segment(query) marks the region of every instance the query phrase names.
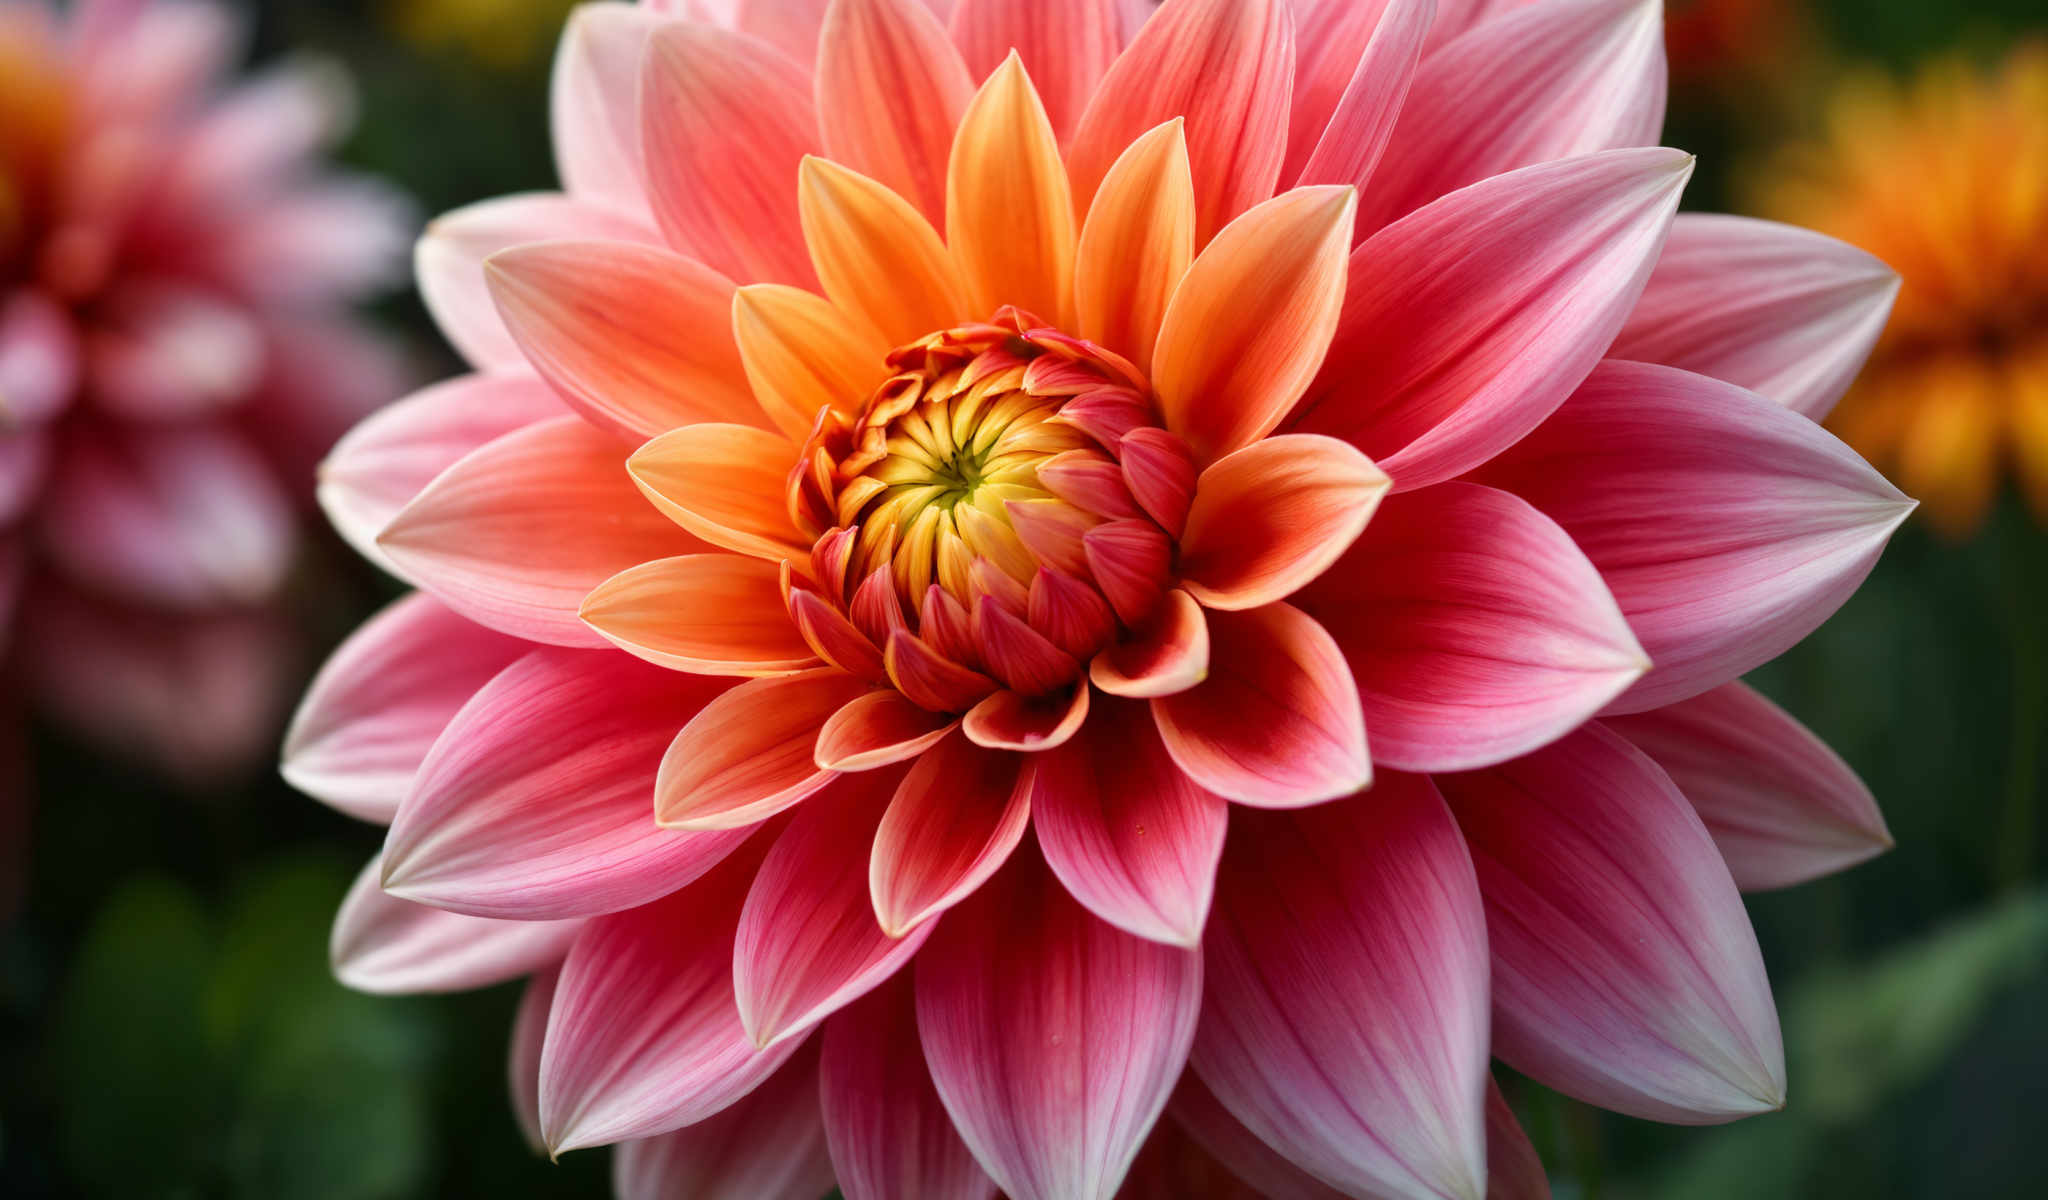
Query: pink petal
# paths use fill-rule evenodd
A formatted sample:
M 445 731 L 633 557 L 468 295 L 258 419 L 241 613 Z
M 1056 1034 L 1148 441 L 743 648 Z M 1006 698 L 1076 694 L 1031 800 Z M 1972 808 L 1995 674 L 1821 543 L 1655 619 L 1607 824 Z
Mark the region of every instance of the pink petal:
M 1533 1145 L 1504 1098 L 1496 1081 L 1489 1079 L 1486 1106 L 1487 1158 L 1488 1175 L 1487 1200 L 1550 1200 L 1551 1192 L 1543 1165 Z
M 1652 0 L 1568 0 L 1526 6 L 1487 22 L 1428 55 L 1419 68 L 1384 157 L 1361 202 L 1361 228 L 1368 232 L 1456 189 L 1533 164 L 1615 149 L 1656 145 L 1663 125 L 1666 91 L 1662 4 Z
M 1307 615 L 1285 603 L 1241 612 L 1212 612 L 1207 616 L 1211 645 L 1209 678 L 1194 688 L 1150 701 L 1158 729 L 1173 760 L 1199 785 L 1226 798 L 1263 807 L 1289 807 L 1318 803 L 1366 788 L 1372 776 L 1358 694 L 1337 643 Z
M 520 638 L 568 646 L 602 646 L 608 644 L 576 615 L 587 593 L 627 567 L 706 548 L 641 499 L 625 469 L 626 447 L 578 417 L 566 415 L 521 428 L 478 447 L 440 475 L 391 521 L 377 543 L 403 574 L 470 619 Z
M 1104 649 L 1090 663 L 1090 680 L 1097 688 L 1114 695 L 1137 698 L 1173 695 L 1199 685 L 1207 677 L 1210 651 L 1207 625 L 1201 607 L 1187 592 L 1177 589 L 1169 592 L 1148 621 L 1127 640 Z
M 912 1196 L 928 1200 L 993 1200 L 996 1186 L 980 1168 L 955 1129 L 932 1082 L 919 1040 L 910 971 L 903 971 L 832 1018 L 822 1034 L 821 1099 L 832 1159 L 846 1200 L 893 1200 Z
M 354 549 L 387 570 L 397 571 L 377 543 L 378 534 L 437 476 L 472 451 L 510 432 L 568 412 L 547 384 L 531 376 L 474 374 L 437 384 L 377 411 L 350 430 L 320 464 L 317 498 L 332 524 Z
M 673 246 L 740 283 L 777 281 L 814 287 L 815 278 L 802 237 L 793 182 L 801 157 L 818 149 L 819 137 L 808 73 L 758 40 L 706 25 L 681 23 L 653 35 L 640 78 L 640 116 L 649 194 L 656 219 Z
M 1913 504 L 1839 441 L 1812 422 L 1735 386 L 1667 367 L 1605 362 L 1549 421 L 1479 475 L 1485 482 L 1517 493 L 1558 522 L 1597 566 L 1656 667 L 1612 705 L 1616 711 L 1642 711 L 1701 693 L 1777 656 L 1815 628 L 1854 591 Z
M 1818 421 L 1825 418 L 1861 368 L 1884 327 L 1901 284 L 1898 274 L 1860 249 L 1804 229 L 1741 217 L 1684 213 L 1675 220 L 1660 261 L 1633 313 L 1609 352 L 1612 357 L 1667 364 L 1738 384 Z
M 24 426 L 46 422 L 67 408 L 78 384 L 80 370 L 78 337 L 68 314 L 60 306 L 34 292 L 18 289 L 0 305 L 0 396 L 5 396 L 10 422 Z
M 798 1036 L 890 977 L 920 949 L 935 923 L 928 922 L 899 939 L 886 935 L 877 923 L 863 857 L 848 850 L 870 844 L 903 772 L 899 769 L 841 777 L 793 815 L 757 874 L 741 916 L 735 959 L 735 988 L 741 1022 L 756 1045 L 766 1046 Z
M 1648 661 L 1597 570 L 1557 524 L 1514 495 L 1472 484 L 1452 482 L 1390 498 L 1349 555 L 1296 598 L 1342 645 L 1358 685 L 1377 762 L 1410 771 L 1466 770 L 1507 760 L 1562 736 L 1588 719 L 1644 673 Z
M 1238 214 L 1274 195 L 1284 155 L 1294 52 L 1291 10 L 1283 0 L 1168 0 L 1109 68 L 1070 141 L 1069 168 L 1076 203 L 1085 206 L 1116 159 L 1130 143 L 1164 121 L 1182 116 L 1195 187 L 1198 248 Z
M 1438 778 L 1470 845 L 1486 905 L 1494 971 L 1494 1050 L 1504 1061 L 1548 1086 L 1606 1108 L 1654 1120 L 1691 1124 L 1725 1121 L 1783 1105 L 1784 1069 L 1778 1024 L 1758 947 L 1736 888 L 1704 827 L 1661 768 L 1616 735 L 1594 725 L 1528 757 L 1481 772 Z
M 818 50 L 820 28 L 832 0 L 735 0 L 733 25 L 742 31 L 771 43 L 808 71 L 813 67 Z
M 1220 1103 L 1195 1071 L 1185 1071 L 1169 1103 L 1168 1116 L 1195 1143 L 1266 1200 L 1339 1200 L 1344 1194 L 1306 1172 L 1248 1129 Z
M 244 402 L 261 381 L 265 367 L 266 341 L 255 312 L 208 289 L 166 284 L 133 284 L 118 288 L 102 301 L 98 319 L 85 336 L 86 383 L 97 405 L 121 418 L 143 421 L 184 421 L 213 416 Z
M 628 908 L 666 894 L 708 870 L 747 837 L 748 830 L 683 835 L 657 827 L 648 813 L 656 768 L 673 733 L 718 694 L 724 682 L 662 670 L 617 653 L 542 649 L 512 664 L 461 708 L 430 752 L 392 826 L 384 851 L 384 886 L 398 896 L 477 916 L 532 920 L 585 916 Z
M 1414 79 L 1422 48 L 1431 30 L 1433 0 L 1387 0 L 1379 5 L 1338 2 L 1316 4 L 1302 15 L 1298 40 L 1303 54 L 1297 73 L 1288 160 L 1281 177 L 1298 185 L 1343 184 L 1366 189 L 1392 136 Z
M 916 980 L 918 1029 L 935 1085 L 959 1132 L 983 1167 L 1014 1200 L 1109 1200 L 1165 1105 L 1186 1059 L 1202 994 L 1201 954 L 1137 938 L 1098 921 L 1073 901 L 1040 865 L 1026 856 L 947 918 L 921 957 Z
M 624 2 L 583 4 L 570 14 L 551 75 L 551 120 L 555 161 L 567 191 L 581 199 L 601 202 L 635 215 L 646 210 L 638 132 L 638 76 L 648 37 L 664 23 L 660 15 Z
M 38 514 L 44 552 L 71 581 L 128 601 L 188 611 L 260 603 L 284 583 L 295 549 L 294 517 L 289 497 L 253 446 L 229 428 L 200 425 L 84 431 L 61 442 Z
M 817 109 L 828 157 L 883 184 L 937 222 L 945 216 L 947 166 L 957 125 L 975 87 L 941 21 L 916 0 L 836 0 L 827 10 L 820 36 L 816 80 Z
M 294 787 L 351 816 L 388 826 L 410 789 L 420 765 L 456 712 L 499 672 L 534 647 L 463 619 L 428 595 L 415 593 L 393 604 L 359 628 L 327 661 L 300 703 L 284 741 L 282 774 Z
M 732 331 L 733 281 L 696 261 L 663 249 L 617 242 L 580 241 L 539 243 L 499 251 L 484 264 L 491 294 L 509 330 L 532 364 L 577 411 L 633 442 L 685 425 L 712 421 L 768 427 L 768 419 L 754 400 Z
M 1032 784 L 1017 754 L 983 749 L 956 732 L 925 752 L 901 783 L 875 834 L 869 865 L 870 894 L 881 928 L 892 937 L 902 937 L 936 914 L 962 901 L 1003 865 L 1022 838 L 1030 818 Z
M 593 919 L 568 953 L 549 1020 L 541 1066 L 539 1100 L 542 1127 L 551 1153 L 660 1134 L 702 1121 L 751 1093 L 803 1045 L 796 1038 L 762 1051 L 744 1034 L 735 1001 L 732 961 L 741 907 L 760 855 L 751 851 L 737 855 L 693 884 L 641 907 Z
M 950 19 L 950 37 L 958 45 L 970 79 L 986 79 L 1013 49 L 1019 53 L 1056 133 L 1063 142 L 1074 128 L 1100 80 L 1122 48 L 1116 0 L 1050 0 L 1042 3 L 1018 4 L 1011 0 L 960 0 Z
M 815 1200 L 833 1187 L 833 1167 L 820 1114 L 817 1054 L 806 1049 L 751 1092 L 719 1113 L 670 1133 L 624 1143 L 613 1154 L 613 1193 L 621 1200 Z
M 513 1024 L 507 1058 L 508 1090 L 513 1112 L 523 1138 L 535 1154 L 547 1153 L 540 1125 L 538 1091 L 541 1058 L 543 1053 L 545 1034 L 560 974 L 560 964 L 556 963 L 534 974 L 523 988 Z
M 1143 705 L 1114 701 L 1100 705 L 1077 739 L 1031 759 L 1034 828 L 1049 867 L 1076 899 L 1105 921 L 1137 936 L 1184 947 L 1198 944 L 1208 912 L 1225 831 L 1227 803 L 1190 782 L 1166 753 Z
M 1633 306 L 1655 262 L 1692 160 L 1678 151 L 1629 149 L 1526 168 L 1455 192 L 1383 229 L 1357 248 L 1344 312 L 1321 374 L 1296 412 L 1295 430 L 1341 437 L 1361 448 L 1405 491 L 1457 476 L 1512 444 L 1556 408 L 1594 366 Z
M 336 977 L 346 986 L 369 993 L 400 994 L 461 991 L 485 987 L 551 967 L 563 959 L 582 924 L 578 921 L 500 921 L 458 914 L 392 897 L 381 888 L 381 865 L 373 860 L 358 877 L 339 910 L 328 950 Z
M 1772 702 L 1741 682 L 1731 682 L 1676 704 L 1603 722 L 1657 762 L 1699 813 L 1741 890 L 1753 891 L 1792 886 L 1848 868 L 1890 848 L 1892 841 L 1872 795 L 1841 757 Z
M 833 714 L 820 731 L 813 757 L 823 769 L 839 771 L 864 771 L 914 757 L 952 731 L 957 719 L 923 708 L 892 689 L 878 689 L 856 697 Z
M 661 239 L 650 222 L 587 200 L 554 193 L 532 193 L 488 200 L 453 211 L 431 222 L 415 249 L 414 268 L 422 298 L 443 333 L 468 362 L 482 369 L 526 367 L 526 358 L 505 327 L 489 292 L 482 263 L 491 255 L 516 245 L 557 240 L 607 240 L 654 245 Z
M 660 776 L 654 783 L 655 820 L 673 829 L 724 830 L 748 827 L 800 801 L 828 783 L 836 773 L 815 764 L 815 748 L 820 730 L 831 715 L 866 690 L 864 682 L 831 666 L 784 677 L 749 680 L 706 705 L 678 732 L 660 761 Z
M 1486 929 L 1469 857 L 1441 797 L 1425 776 L 1384 775 L 1371 792 L 1291 813 L 1236 812 L 1203 949 L 1208 974 L 1202 1023 L 1190 1063 L 1227 1111 L 1291 1162 L 1353 1194 L 1462 1197 L 1478 1196 L 1484 1175 L 1483 1108 L 1488 1049 Z
M 1257 607 L 1289 596 L 1332 566 L 1361 534 L 1389 486 L 1388 478 L 1363 455 L 1342 441 L 1311 435 L 1269 437 L 1212 463 L 1200 476 L 1180 546 L 1179 569 L 1183 588 L 1208 607 L 1235 610 Z

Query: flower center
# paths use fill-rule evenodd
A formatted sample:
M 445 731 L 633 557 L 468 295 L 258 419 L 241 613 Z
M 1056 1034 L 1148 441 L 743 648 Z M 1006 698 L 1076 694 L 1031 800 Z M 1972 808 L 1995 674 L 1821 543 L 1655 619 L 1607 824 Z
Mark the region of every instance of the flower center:
M 827 409 L 820 417 L 789 480 L 789 508 L 798 528 L 814 541 L 809 579 L 791 585 L 821 599 L 878 648 L 903 635 L 896 655 L 932 654 L 1027 696 L 1044 695 L 1076 680 L 1088 659 L 1149 614 L 1166 584 L 1173 535 L 1184 518 L 1192 458 L 1157 422 L 1148 382 L 1130 363 L 1102 348 L 1044 325 L 1028 313 L 1006 307 L 990 321 L 936 332 L 892 351 L 887 360 L 894 373 L 857 409 Z M 962 697 L 912 696 L 927 707 L 956 708 Z

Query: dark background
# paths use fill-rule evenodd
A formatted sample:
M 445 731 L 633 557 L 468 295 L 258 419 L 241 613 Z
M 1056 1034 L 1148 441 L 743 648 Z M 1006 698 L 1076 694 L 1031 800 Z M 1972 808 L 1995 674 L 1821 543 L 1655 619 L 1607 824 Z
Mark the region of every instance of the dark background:
M 453 997 L 381 999 L 347 993 L 328 978 L 324 950 L 332 911 L 378 835 L 287 790 L 266 763 L 228 784 L 190 794 L 39 727 L 33 731 L 37 783 L 26 900 L 0 927 L 0 1194 L 214 1197 L 595 1196 L 606 1193 L 604 1154 L 584 1151 L 552 1165 L 523 1148 L 505 1101 L 503 1055 L 517 988 Z M 1866 586 L 1826 628 L 1753 679 L 1842 752 L 1874 787 L 1899 847 L 1842 877 L 1750 900 L 1784 1019 L 1792 1091 L 1786 1112 L 1715 1130 L 1674 1129 L 1605 1115 L 1517 1079 L 1508 1085 L 1563 1197 L 2009 1197 L 2048 1194 L 2048 892 L 2043 889 L 2043 730 L 2048 727 L 2048 538 L 2009 495 L 1979 535 L 1957 543 L 1908 523 Z M 359 81 L 363 122 L 343 156 L 412 190 L 429 214 L 495 194 L 551 186 L 544 97 L 557 0 L 429 0 L 414 6 L 292 0 L 254 7 L 256 56 L 311 52 L 342 59 Z M 1861 63 L 1902 72 L 1929 55 L 1958 49 L 1990 60 L 2021 36 L 2048 34 L 2042 0 L 1834 0 L 1766 3 L 1790 14 L 1778 37 L 1681 70 L 1667 141 L 1702 155 L 1687 207 L 1740 208 L 1733 183 L 1777 141 L 1811 126 L 1834 72 Z M 299 598 L 329 646 L 392 590 L 369 573 L 308 569 Z M 415 342 L 429 373 L 452 371 L 415 299 L 398 296 L 379 315 Z M 434 4 L 486 13 L 480 39 L 430 26 Z M 343 558 L 331 543 L 308 557 Z

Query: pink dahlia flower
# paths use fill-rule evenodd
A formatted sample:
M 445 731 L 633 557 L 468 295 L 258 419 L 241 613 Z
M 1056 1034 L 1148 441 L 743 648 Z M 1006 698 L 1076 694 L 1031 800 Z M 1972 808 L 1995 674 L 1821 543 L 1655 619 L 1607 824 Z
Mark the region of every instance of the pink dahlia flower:
M 1488 1079 L 1491 1057 L 1586 1101 L 1660 1121 L 1721 1122 L 1784 1102 L 1780 1031 L 1739 890 L 1800 882 L 1888 844 L 1872 799 L 1836 756 L 1736 677 L 1801 639 L 1853 590 L 1911 504 L 1816 423 L 1867 353 L 1896 281 L 1867 256 L 1797 229 L 1674 212 L 1691 160 L 1657 147 L 1665 78 L 1655 0 L 1551 0 L 1527 5 L 1171 0 L 1141 24 L 1109 0 L 963 0 L 948 14 L 909 0 L 739 6 L 736 30 L 664 6 L 588 5 L 573 19 L 556 69 L 555 138 L 567 192 L 500 199 L 444 217 L 419 246 L 421 287 L 476 369 L 366 421 L 329 460 L 323 494 L 342 532 L 419 589 L 356 634 L 315 683 L 287 745 L 286 773 L 309 793 L 391 829 L 339 915 L 332 951 L 345 981 L 382 992 L 466 988 L 532 974 L 511 1052 L 517 1111 L 550 1151 L 614 1143 L 621 1195 L 925 1197 L 1179 1195 L 1222 1178 L 1274 1196 L 1540 1195 L 1543 1173 Z
M 404 207 L 382 187 L 320 168 L 314 156 L 346 120 L 346 94 L 331 70 L 294 63 L 227 90 L 215 84 L 239 45 L 239 29 L 221 7 L 183 0 L 81 0 L 61 16 L 41 0 L 0 0 L 0 645 L 11 643 L 10 693 L 17 677 L 51 710 L 103 738 L 189 774 L 247 761 L 270 736 L 281 701 L 281 632 L 266 609 L 293 561 L 299 505 L 320 454 L 400 380 L 388 349 L 351 321 L 344 306 L 390 277 L 407 237 Z

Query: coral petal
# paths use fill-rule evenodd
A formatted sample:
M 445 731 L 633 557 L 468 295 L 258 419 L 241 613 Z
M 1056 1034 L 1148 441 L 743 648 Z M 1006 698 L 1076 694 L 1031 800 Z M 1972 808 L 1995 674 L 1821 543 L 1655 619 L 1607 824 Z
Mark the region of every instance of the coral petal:
M 1212 608 L 1245 609 L 1285 598 L 1320 575 L 1342 556 L 1363 530 L 1390 485 L 1386 475 L 1350 445 L 1314 434 L 1270 437 L 1216 461 L 1199 476 L 1180 546 L 1179 570 L 1184 589 Z
M 1085 680 L 1076 680 L 1066 692 L 1026 698 L 1011 691 L 996 691 L 967 712 L 960 728 L 974 743 L 993 749 L 1043 751 L 1065 743 L 1083 726 L 1089 711 L 1089 687 Z
M 1037 86 L 1053 130 L 1064 140 L 1079 120 L 1096 87 L 1122 47 L 1117 0 L 1049 0 L 1021 5 L 1013 0 L 960 0 L 950 20 L 950 37 L 959 47 L 970 78 L 988 78 L 1011 52 L 1018 54 Z
M 1200 605 L 1185 590 L 1171 590 L 1144 626 L 1128 639 L 1104 649 L 1090 663 L 1090 679 L 1097 688 L 1117 696 L 1144 698 L 1172 695 L 1198 685 L 1208 676 L 1209 644 L 1207 624 Z
M 820 664 L 781 604 L 778 567 L 760 560 L 732 554 L 704 554 L 661 559 L 631 568 L 597 586 L 584 601 L 578 615 L 614 645 L 658 665 L 701 674 L 752 676 L 791 674 Z
M 677 733 L 662 760 L 654 789 L 654 817 L 661 826 L 682 829 L 729 829 L 749 826 L 795 804 L 825 786 L 836 773 L 816 766 L 814 751 L 819 731 L 832 714 L 866 689 L 864 682 L 832 666 L 785 677 L 751 680 L 718 697 Z
M 836 771 L 866 771 L 917 756 L 952 731 L 955 721 L 948 713 L 926 709 L 892 689 L 878 689 L 856 697 L 830 716 L 820 731 L 813 757 L 821 768 Z
M 923 754 L 899 787 L 876 833 L 870 860 L 869 889 L 880 926 L 892 936 L 902 936 L 973 892 L 1006 861 L 1026 831 L 1030 810 L 1030 789 L 1017 754 L 983 749 L 956 731 Z
M 990 314 L 1009 303 L 1069 329 L 1076 235 L 1074 209 L 1053 128 L 1021 61 L 1013 51 L 989 78 L 965 111 L 954 143 L 947 175 L 947 242 L 957 260 L 975 309 Z
M 628 473 L 644 495 L 678 524 L 719 547 L 770 561 L 806 561 L 810 548 L 793 527 L 785 500 L 785 483 L 796 456 L 795 448 L 778 434 L 735 424 L 698 424 L 676 429 L 645 444 L 625 463 Z
M 833 0 L 824 17 L 816 75 L 817 109 L 829 157 L 878 180 L 936 220 L 944 213 L 946 170 L 955 131 L 975 89 L 959 54 L 936 15 L 916 0 Z

